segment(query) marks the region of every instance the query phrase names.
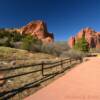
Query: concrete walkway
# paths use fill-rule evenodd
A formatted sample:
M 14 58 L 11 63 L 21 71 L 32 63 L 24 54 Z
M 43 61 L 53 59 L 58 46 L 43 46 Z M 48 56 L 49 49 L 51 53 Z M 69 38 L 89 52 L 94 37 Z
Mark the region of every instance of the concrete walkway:
M 26 98 L 25 100 L 100 100 L 100 58 L 92 58 L 88 61 L 78 65 L 72 69 L 72 70 L 68 72 L 62 77 L 58 79 L 46 87 L 40 90 L 34 94 Z

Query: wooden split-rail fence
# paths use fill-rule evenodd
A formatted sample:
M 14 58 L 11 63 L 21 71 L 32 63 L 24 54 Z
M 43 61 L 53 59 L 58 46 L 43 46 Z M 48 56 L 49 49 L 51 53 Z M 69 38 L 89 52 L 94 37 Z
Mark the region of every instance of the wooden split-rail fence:
M 5 79 L 5 82 L 10 79 L 17 78 L 15 77 L 23 76 L 34 73 L 40 72 L 42 77 L 42 78 L 39 79 L 34 81 L 35 82 L 28 83 L 23 86 L 19 87 L 20 88 L 15 88 L 8 91 L 4 91 L 0 93 L 0 98 L 5 99 L 3 100 L 10 98 L 14 96 L 18 93 L 23 91 L 29 88 L 36 86 L 41 83 L 52 78 L 57 75 L 64 72 L 66 70 L 71 68 L 74 63 L 75 65 L 75 62 L 82 61 L 82 59 L 74 59 L 66 58 L 68 59 L 64 59 L 57 61 L 48 63 L 44 62 L 43 62 L 36 64 L 26 65 L 22 66 L 24 65 L 20 66 L 22 65 L 16 67 L 4 68 L 0 68 L 0 73 L 3 73 L 7 71 L 7 72 L 23 68 L 26 69 L 24 68 L 28 68 L 36 66 L 39 67 L 37 66 L 41 66 L 40 69 L 38 69 L 31 71 L 18 74 L 10 76 L 7 76 L 0 78 L 0 81 L 4 81 Z M 45 70 L 54 68 L 58 68 L 56 67 L 60 67 L 60 70 L 57 70 L 49 73 L 45 73 Z M 49 65 L 46 67 L 44 66 Z M 5 84 L 4 82 L 3 86 Z M 0 87 L 1 89 L 1 85 Z

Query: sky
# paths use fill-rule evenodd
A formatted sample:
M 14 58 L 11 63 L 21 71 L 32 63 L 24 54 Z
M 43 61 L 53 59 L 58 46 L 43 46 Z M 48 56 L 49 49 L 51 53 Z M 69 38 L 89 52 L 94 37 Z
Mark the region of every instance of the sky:
M 73 36 L 83 28 L 88 27 L 90 27 L 96 30 L 96 31 L 100 31 L 100 0 L 0 0 L 0 28 L 19 28 L 23 26 L 32 21 L 38 20 L 42 20 L 46 22 L 47 23 L 48 31 L 54 33 L 55 40 L 58 41 L 67 41 L 70 36 Z

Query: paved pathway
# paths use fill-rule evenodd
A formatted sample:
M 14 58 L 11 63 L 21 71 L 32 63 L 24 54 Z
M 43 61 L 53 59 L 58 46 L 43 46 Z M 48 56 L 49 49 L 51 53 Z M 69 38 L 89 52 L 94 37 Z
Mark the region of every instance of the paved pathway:
M 66 73 L 67 74 L 63 76 L 58 79 L 49 85 L 44 88 L 40 90 L 34 94 L 26 98 L 25 100 L 100 100 L 100 58 L 93 58 L 88 61 L 78 65 L 75 67 L 70 71 Z

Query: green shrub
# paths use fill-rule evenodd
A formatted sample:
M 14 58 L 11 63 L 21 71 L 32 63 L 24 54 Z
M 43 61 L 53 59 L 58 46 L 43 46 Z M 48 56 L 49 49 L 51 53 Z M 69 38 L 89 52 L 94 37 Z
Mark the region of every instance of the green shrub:
M 89 50 L 88 42 L 86 41 L 85 37 L 85 33 L 84 33 L 81 39 L 77 39 L 74 46 L 74 49 L 84 52 L 88 52 Z
M 18 33 L 15 31 L 11 33 L 11 39 L 13 42 L 17 42 L 22 40 L 24 36 L 19 33 Z
M 0 46 L 4 46 L 13 47 L 13 45 L 14 43 L 22 40 L 23 36 L 19 33 L 15 31 L 10 32 L 10 31 L 4 29 L 0 29 L 0 38 L 1 42 L 0 40 Z
M 37 39 L 37 38 L 30 35 L 25 36 L 22 40 L 22 42 L 21 49 L 30 50 L 28 51 L 33 51 L 33 50 L 35 46 L 35 45 L 39 45 L 41 42 L 41 41 Z

